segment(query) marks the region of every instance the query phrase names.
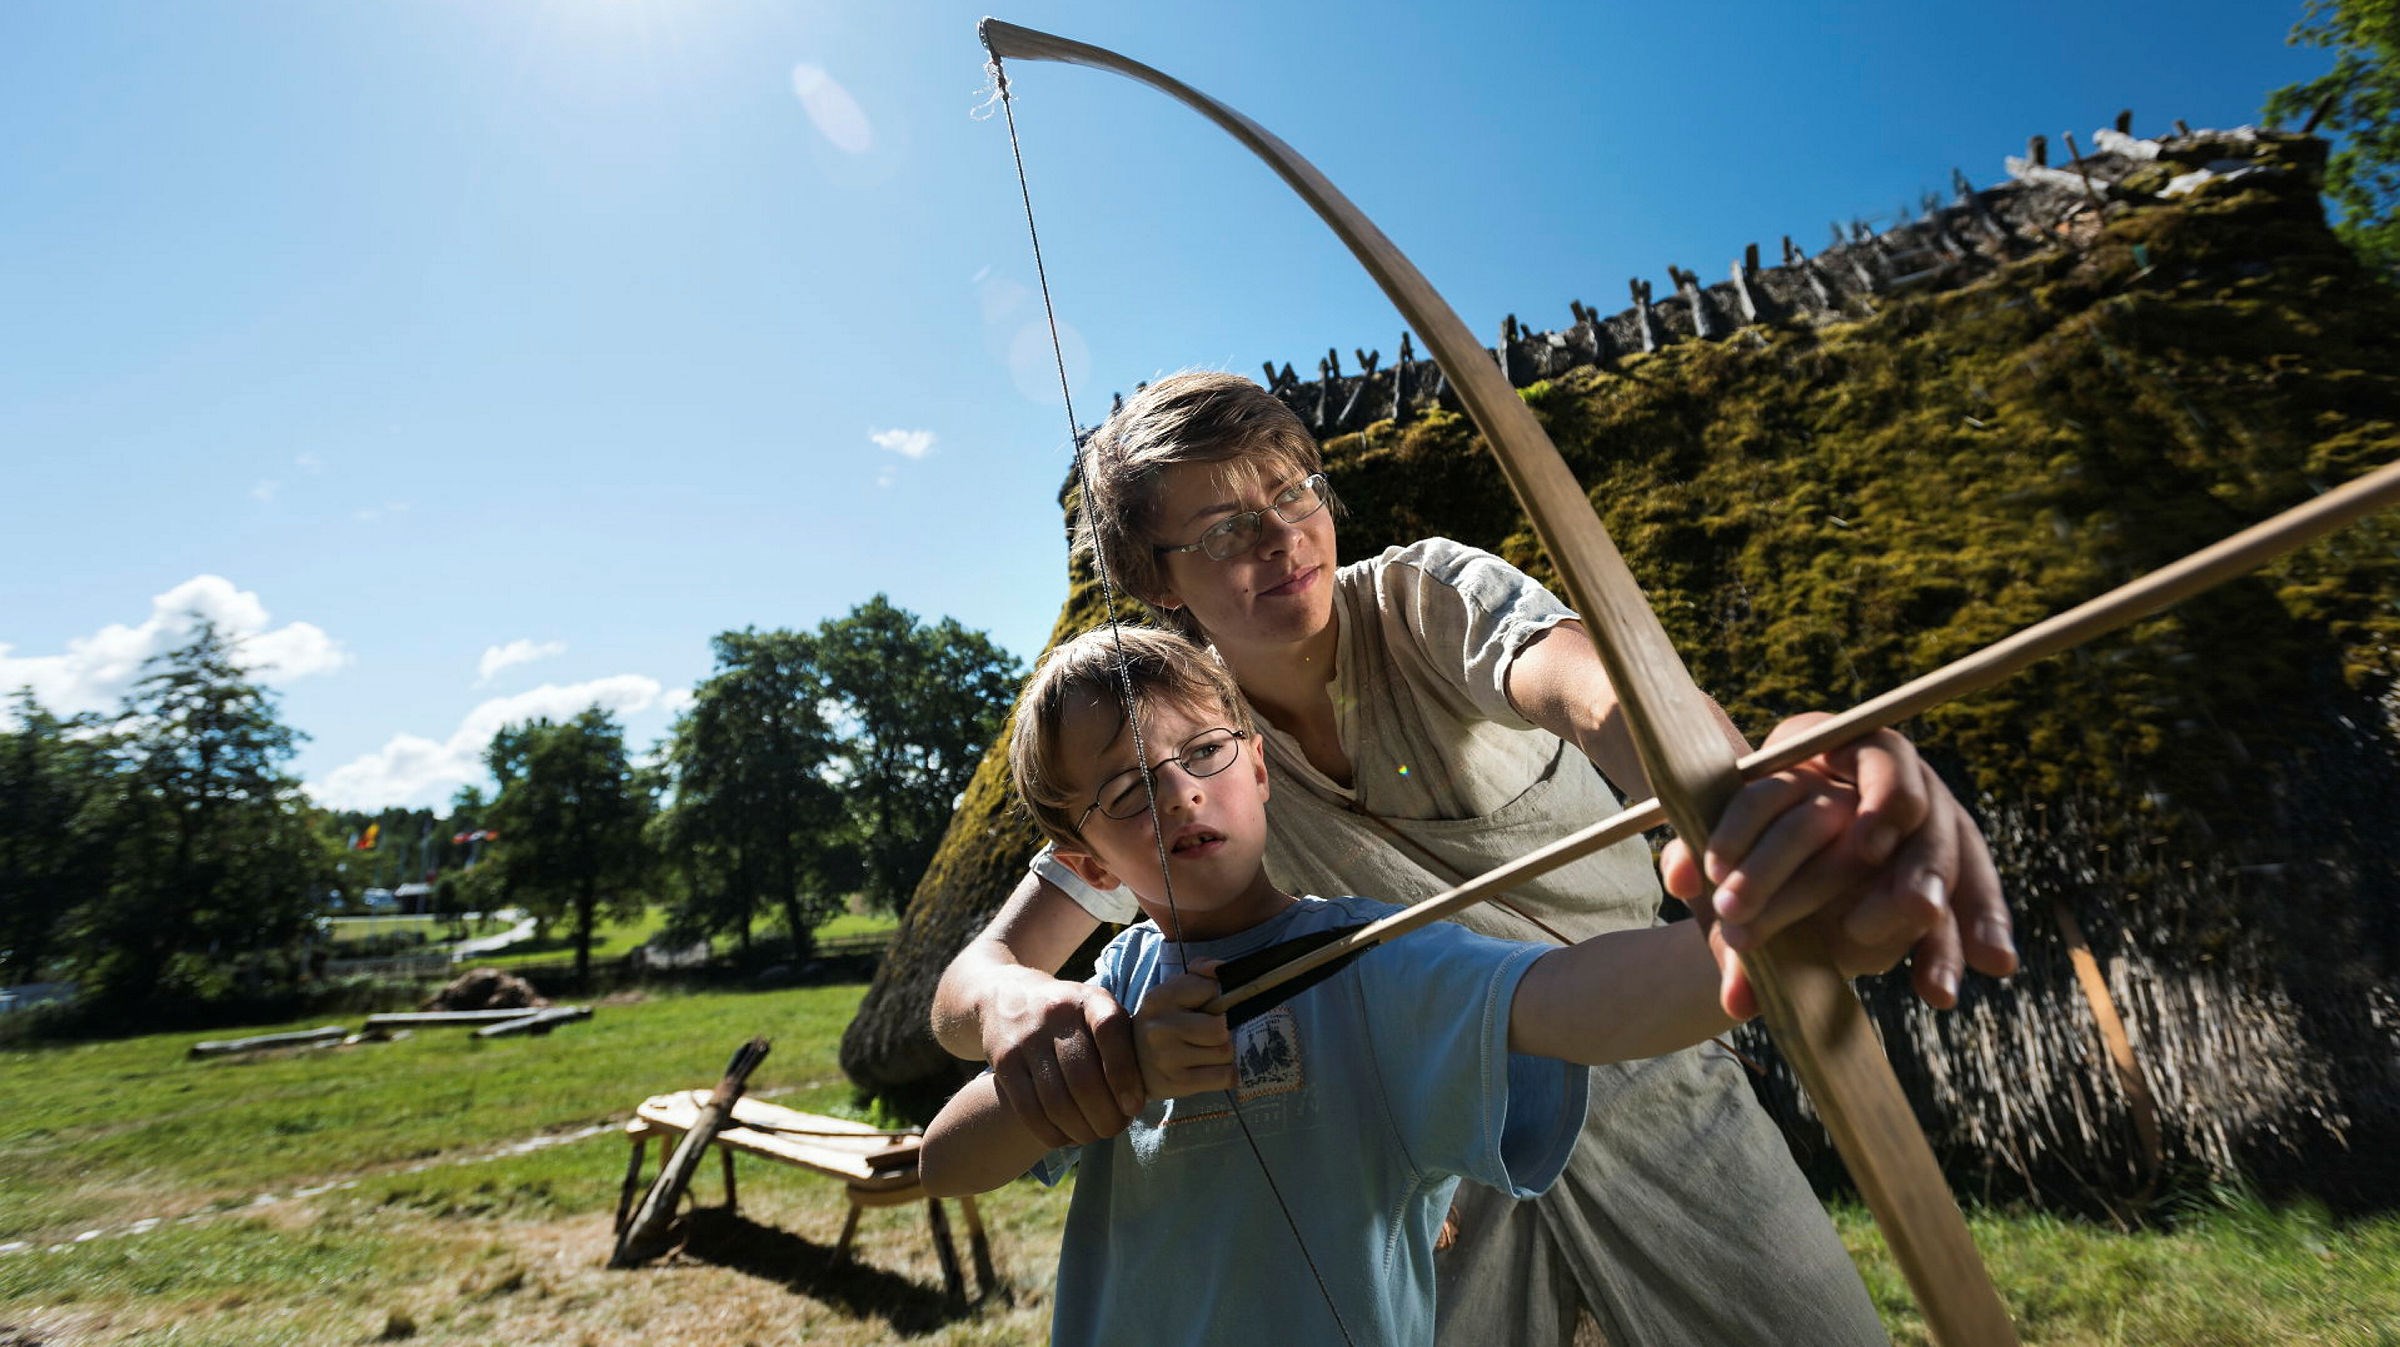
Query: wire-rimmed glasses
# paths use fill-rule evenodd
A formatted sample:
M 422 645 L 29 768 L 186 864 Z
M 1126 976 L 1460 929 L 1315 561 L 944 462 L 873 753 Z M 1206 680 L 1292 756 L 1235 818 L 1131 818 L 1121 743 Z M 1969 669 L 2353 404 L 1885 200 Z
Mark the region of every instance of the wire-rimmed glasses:
M 1195 542 L 1176 546 L 1159 546 L 1156 550 L 1160 556 L 1198 551 L 1213 560 L 1225 561 L 1256 546 L 1263 532 L 1263 516 L 1270 512 L 1285 524 L 1296 524 L 1323 509 L 1330 499 L 1328 478 L 1317 472 L 1280 491 L 1263 510 L 1250 510 L 1228 516 L 1205 530 Z
M 1185 741 L 1175 755 L 1161 760 L 1150 769 L 1154 778 L 1172 763 L 1193 779 L 1205 779 L 1224 770 L 1238 759 L 1241 741 L 1248 737 L 1248 731 L 1219 727 L 1200 732 Z M 1092 802 L 1078 819 L 1076 827 L 1079 832 L 1095 809 L 1108 818 L 1121 821 L 1139 817 L 1150 809 L 1150 793 L 1144 784 L 1141 768 L 1129 768 L 1103 781 Z

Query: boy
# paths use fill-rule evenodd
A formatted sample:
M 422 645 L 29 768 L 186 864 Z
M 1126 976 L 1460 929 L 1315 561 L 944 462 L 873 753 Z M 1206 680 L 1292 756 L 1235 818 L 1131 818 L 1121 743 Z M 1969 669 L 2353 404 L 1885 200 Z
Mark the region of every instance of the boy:
M 1461 1176 L 1522 1198 L 1542 1191 L 1563 1167 L 1586 1111 L 1587 1065 L 1648 1056 L 1700 1042 L 1734 1024 L 1718 1007 L 1718 963 L 1694 922 L 1611 933 L 1565 948 L 1497 941 L 1444 922 L 1401 938 L 1242 1025 L 1227 1067 L 1225 1021 L 1197 1011 L 1215 992 L 1214 963 L 1307 933 L 1393 910 L 1364 898 L 1300 899 L 1276 889 L 1265 873 L 1267 773 L 1239 690 L 1218 660 L 1169 632 L 1091 631 L 1050 653 L 1020 696 L 1009 754 L 1017 786 L 1062 863 L 1095 889 L 1130 888 L 1150 923 L 1129 928 L 1102 955 L 1095 980 L 1134 1012 L 1135 1045 L 1148 1105 L 1120 1136 L 1056 1154 L 1001 1099 L 988 1073 L 955 1095 L 926 1133 L 920 1176 L 936 1196 L 987 1190 L 1033 1168 L 1049 1182 L 1082 1164 L 1061 1255 L 1054 1342 L 1432 1342 L 1435 1235 Z M 1118 693 L 1121 644 L 1156 793 L 1154 811 Z

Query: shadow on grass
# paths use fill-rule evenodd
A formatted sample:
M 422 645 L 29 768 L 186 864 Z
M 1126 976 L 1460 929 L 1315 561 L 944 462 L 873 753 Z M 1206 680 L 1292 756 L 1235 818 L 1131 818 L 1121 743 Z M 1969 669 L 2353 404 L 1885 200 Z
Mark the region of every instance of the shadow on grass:
M 834 1247 L 715 1208 L 699 1208 L 685 1216 L 682 1256 L 766 1280 L 841 1310 L 855 1318 L 882 1320 L 898 1336 L 919 1336 L 975 1314 L 977 1302 L 947 1295 L 941 1288 L 861 1262 L 855 1253 L 838 1267 L 832 1263 Z

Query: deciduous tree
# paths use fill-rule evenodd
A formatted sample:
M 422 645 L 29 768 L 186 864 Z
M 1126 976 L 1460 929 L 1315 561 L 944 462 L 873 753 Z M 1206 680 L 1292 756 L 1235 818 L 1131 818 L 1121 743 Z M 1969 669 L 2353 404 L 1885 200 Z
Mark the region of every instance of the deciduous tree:
M 76 962 L 98 995 L 124 1006 L 216 999 L 236 989 L 257 992 L 296 973 L 273 956 L 296 947 L 332 862 L 297 784 L 284 770 L 300 736 L 279 720 L 272 695 L 241 666 L 236 645 L 207 620 L 198 620 L 187 643 L 153 658 L 129 695 L 117 728 L 123 790 L 109 817 L 114 839 L 110 882 L 76 924 Z
M 2338 209 L 2335 231 L 2388 279 L 2400 281 L 2400 0 L 2310 0 L 2289 40 L 2295 44 L 2329 48 L 2335 55 L 2334 67 L 2323 76 L 2274 91 L 2265 109 L 2269 120 L 2293 122 L 2325 107 L 2320 128 L 2339 133 L 2339 142 L 2328 160 L 2325 192 Z
M 17 693 L 11 713 L 16 728 L 0 731 L 0 983 L 41 980 L 53 957 L 66 954 L 71 916 L 106 887 L 111 853 L 108 819 L 116 798 L 117 773 L 105 727 L 86 716 L 63 720 L 41 707 L 27 688 Z
M 817 634 L 818 656 L 845 745 L 841 771 L 863 851 L 865 892 L 881 905 L 896 910 L 905 903 L 939 843 L 959 796 L 1003 722 L 1022 671 L 1018 662 L 984 635 L 947 618 L 926 625 L 879 593 L 843 618 L 822 623 Z
M 653 857 L 643 831 L 656 803 L 647 785 L 630 763 L 621 728 L 610 714 L 595 707 L 562 724 L 544 719 L 505 728 L 495 735 L 485 758 L 501 789 L 487 816 L 502 838 L 487 862 L 497 861 L 500 882 L 508 899 L 550 922 L 563 918 L 572 923 L 578 980 L 588 974 L 592 931 L 599 915 L 633 916 L 643 908 Z
M 694 935 L 733 931 L 745 941 L 762 908 L 780 912 L 800 955 L 806 955 L 810 933 L 858 883 L 858 851 L 843 804 L 827 773 L 840 747 L 824 714 L 829 695 L 814 638 L 801 632 L 745 630 L 714 638 L 715 672 L 695 690 L 695 701 L 675 724 L 665 760 L 673 783 L 673 801 L 656 829 L 685 886 L 677 926 Z

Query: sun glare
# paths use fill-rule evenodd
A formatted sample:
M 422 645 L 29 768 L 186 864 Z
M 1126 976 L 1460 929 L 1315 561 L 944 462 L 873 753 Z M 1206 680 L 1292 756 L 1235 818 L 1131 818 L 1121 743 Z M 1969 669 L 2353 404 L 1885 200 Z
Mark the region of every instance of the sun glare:
M 822 68 L 808 63 L 799 63 L 793 67 L 791 78 L 793 90 L 817 130 L 837 149 L 852 155 L 864 154 L 873 147 L 872 127 L 864 110 L 844 87 Z

